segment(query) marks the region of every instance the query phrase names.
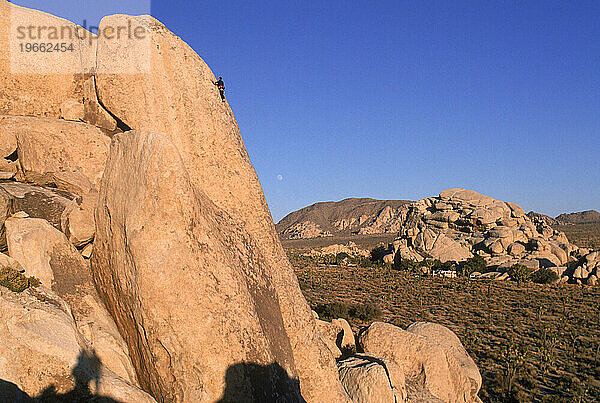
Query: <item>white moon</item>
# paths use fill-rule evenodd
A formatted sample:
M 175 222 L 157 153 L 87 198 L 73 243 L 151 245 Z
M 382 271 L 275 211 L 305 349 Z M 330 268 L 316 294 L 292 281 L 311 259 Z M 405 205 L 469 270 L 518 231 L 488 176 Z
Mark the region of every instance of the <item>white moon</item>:
M 283 179 L 283 175 L 279 174 L 277 176 L 277 180 L 280 181 L 284 180 Z

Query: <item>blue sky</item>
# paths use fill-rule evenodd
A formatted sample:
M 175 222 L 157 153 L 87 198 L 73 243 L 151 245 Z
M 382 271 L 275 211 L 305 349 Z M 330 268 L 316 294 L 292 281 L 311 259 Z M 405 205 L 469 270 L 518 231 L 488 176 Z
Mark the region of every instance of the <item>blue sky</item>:
M 236 116 L 250 157 L 259 175 L 275 222 L 291 211 L 319 201 L 358 197 L 417 199 L 434 195 L 447 188 L 464 187 L 553 216 L 560 213 L 600 208 L 600 1 L 587 1 L 224 1 L 152 1 L 151 13 L 192 46 L 217 75 L 224 76 L 228 99 Z M 147 7 L 147 2 L 116 2 L 96 12 L 130 12 Z M 61 5 L 44 5 L 49 12 Z M 78 14 L 63 15 L 77 21 Z

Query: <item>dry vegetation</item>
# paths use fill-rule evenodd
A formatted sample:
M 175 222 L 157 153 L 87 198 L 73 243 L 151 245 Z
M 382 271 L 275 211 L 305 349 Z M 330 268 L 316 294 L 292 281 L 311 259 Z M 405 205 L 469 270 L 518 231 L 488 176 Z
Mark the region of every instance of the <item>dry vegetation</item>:
M 480 396 L 484 402 L 600 402 L 600 288 L 583 287 L 571 285 L 518 285 L 514 282 L 418 277 L 381 267 L 369 268 L 333 266 L 329 267 L 317 267 L 308 259 L 293 254 L 290 259 L 294 265 L 302 290 L 312 307 L 337 302 L 349 305 L 368 305 L 377 307 L 382 313 L 381 320 L 405 327 L 415 321 L 432 321 L 446 325 L 457 334 L 479 367 L 483 377 L 483 385 Z M 351 324 L 356 328 L 369 323 L 350 317 Z

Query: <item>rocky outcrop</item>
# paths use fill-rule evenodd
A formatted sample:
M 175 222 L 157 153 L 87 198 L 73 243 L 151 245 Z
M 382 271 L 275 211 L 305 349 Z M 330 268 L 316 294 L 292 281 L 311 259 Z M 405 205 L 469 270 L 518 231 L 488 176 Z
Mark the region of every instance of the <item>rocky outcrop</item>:
M 1 379 L 12 387 L 0 391 L 13 393 L 7 400 L 51 393 L 66 401 L 76 401 L 82 393 L 110 397 L 119 401 L 155 401 L 143 389 L 161 401 L 267 401 L 350 402 L 349 392 L 356 401 L 405 400 L 404 370 L 382 354 L 355 354 L 354 336 L 348 322 L 336 319 L 327 325 L 330 334 L 320 331 L 282 248 L 257 177 L 245 149 L 232 112 L 215 91 L 213 73 L 190 47 L 152 18 L 117 15 L 104 18 L 100 28 L 134 23 L 148 31 L 148 47 L 124 47 L 122 42 L 100 38 L 89 45 L 76 40 L 74 53 L 54 66 L 29 64 L 37 79 L 10 73 L 4 51 L 0 60 L 0 136 L 4 146 L 0 178 L 18 182 L 0 183 L 0 222 L 9 256 L 0 254 L 0 265 L 23 278 L 28 288 L 21 294 L 0 288 L 0 373 Z M 42 13 L 0 2 L 0 37 L 7 38 L 9 13 L 19 21 L 47 25 L 73 24 Z M 392 230 L 404 212 L 385 205 L 373 217 L 363 214 L 357 220 L 361 230 Z M 340 220 L 336 227 L 356 230 L 356 223 Z M 118 73 L 118 66 L 138 68 L 135 74 Z M 35 69 L 53 67 L 58 74 L 50 75 Z
M 353 241 L 349 241 L 345 244 L 335 244 L 327 246 L 322 248 L 316 249 L 312 249 L 308 252 L 303 255 L 308 256 L 326 256 L 330 255 L 335 256 L 341 253 L 345 253 L 352 257 L 367 257 L 371 255 L 369 250 L 359 248 Z
M 558 268 L 557 273 L 563 282 L 571 282 L 579 284 L 597 285 L 600 274 L 600 251 L 594 251 L 584 254 L 582 254 L 575 264 L 573 264 L 568 270 L 566 267 Z
M 448 337 L 448 332 L 431 332 L 425 326 L 421 325 L 414 327 L 412 332 L 403 330 L 393 325 L 376 321 L 368 327 L 360 336 L 359 341 L 365 352 L 391 361 L 396 364 L 405 375 L 410 398 L 411 388 L 416 391 L 423 390 L 444 402 L 474 402 L 481 384 L 481 377 L 476 383 L 477 377 L 466 357 L 466 351 L 457 348 L 456 340 Z
M 89 268 L 77 250 L 69 242 L 64 234 L 53 227 L 46 220 L 34 218 L 13 218 L 8 219 L 5 223 L 9 255 L 24 269 L 27 276 L 34 276 L 68 303 L 79 332 L 84 335 L 89 345 L 93 347 L 103 363 L 115 373 L 132 384 L 137 384 L 135 372 L 127 351 L 127 347 L 106 309 L 100 300 L 93 285 Z
M 293 350 L 293 359 L 304 398 L 313 401 L 343 400 L 345 394 L 337 377 L 335 363 L 316 333 L 314 320 L 307 304 L 299 289 L 297 280 L 282 248 L 256 174 L 250 162 L 233 115 L 226 102 L 222 102 L 213 84 L 215 78 L 209 68 L 190 47 L 151 17 L 112 16 L 104 18 L 101 24 L 126 24 L 130 17 L 148 29 L 151 40 L 151 66 L 149 72 L 141 74 L 96 74 L 96 83 L 100 102 L 127 127 L 161 133 L 167 136 L 179 152 L 192 184 L 220 209 L 228 214 L 250 237 L 265 260 L 265 271 L 278 295 L 283 322 Z M 97 67 L 100 71 L 104 65 L 119 60 L 126 56 L 135 61 L 139 55 L 120 52 L 115 41 L 100 41 L 98 45 Z
M 323 230 L 319 225 L 311 221 L 297 223 L 285 229 L 282 233 L 285 238 L 292 239 L 301 239 L 316 238 L 329 237 L 334 235 L 331 232 Z
M 32 218 L 41 218 L 47 221 L 56 228 L 61 229 L 61 217 L 66 208 L 71 205 L 75 196 L 65 192 L 57 192 L 46 188 L 15 182 L 0 183 L 0 250 L 6 250 L 6 240 L 5 235 L 4 222 L 9 216 L 22 211 Z
M 94 126 L 78 122 L 71 122 L 59 119 L 16 116 L 0 116 L 0 126 L 16 135 L 19 164 L 27 181 L 40 185 L 52 184 L 57 186 L 66 185 L 62 190 L 73 192 L 79 190 L 81 180 L 87 180 L 93 184 L 97 184 L 101 177 L 109 146 L 110 140 L 100 129 Z M 62 177 L 62 181 L 55 181 L 53 175 L 67 172 L 84 178 L 69 186 L 66 177 Z
M 531 211 L 527 213 L 527 215 L 532 221 L 545 224 L 551 226 L 559 225 L 559 223 L 556 219 L 546 215 L 532 211 Z
M 228 386 L 230 396 L 237 396 L 236 400 L 270 400 L 280 395 L 287 401 L 300 401 L 299 391 L 293 382 L 278 378 L 278 372 L 272 371 L 267 379 L 257 380 L 251 372 L 240 369 L 226 379 L 224 375 L 232 365 L 245 362 L 263 366 L 278 365 L 293 379 L 296 375 L 293 353 L 283 321 L 277 292 L 267 268 L 267 262 L 250 237 L 241 230 L 199 190 L 194 187 L 177 149 L 166 136 L 141 132 L 134 132 L 114 137 L 102 184 L 96 218 L 97 228 L 92 261 L 95 281 L 127 342 L 143 387 L 166 400 L 187 401 L 216 401 Z
M 594 223 L 600 223 L 600 212 L 593 210 L 586 210 L 586 211 L 570 213 L 565 213 L 561 214 L 555 218 L 558 223 L 563 224 L 571 224 Z
M 0 365 L 0 377 L 3 383 L 0 393 L 1 401 L 22 401 L 28 397 L 44 396 L 46 401 L 77 401 L 83 397 L 87 387 L 91 388 L 91 393 L 125 402 L 143 402 L 150 403 L 155 401 L 152 397 L 114 373 L 104 365 L 79 332 L 70 312 L 69 306 L 57 295 L 43 287 L 31 288 L 19 294 L 0 287 Z M 13 385 L 12 392 L 8 385 Z
M 10 39 L 11 30 L 19 26 L 50 27 L 64 27 L 74 33 L 77 28 L 76 24 L 49 14 L 15 5 L 4 0 L 0 0 L 0 89 L 0 115 L 40 116 L 54 118 L 59 118 L 61 114 L 61 105 L 68 99 L 82 100 L 84 75 L 91 71 L 95 49 L 95 40 L 89 45 L 89 37 L 81 40 L 74 37 L 68 41 L 73 44 L 73 51 L 61 53 L 58 57 L 49 56 L 44 58 L 44 63 L 40 63 L 40 54 L 35 54 L 31 58 L 21 57 L 17 66 L 11 67 L 11 44 L 16 47 L 12 50 L 17 51 L 17 42 Z
M 532 221 L 516 203 L 503 202 L 465 189 L 451 189 L 441 192 L 439 196 L 420 200 L 410 207 L 400 238 L 394 242 L 394 250 L 397 255 L 395 261 L 403 259 L 421 260 L 425 258 L 439 259 L 443 262 L 450 261 L 463 261 L 475 254 L 485 257 L 489 265 L 501 268 L 507 268 L 514 264 L 526 262 L 536 262 L 538 267 L 560 266 L 567 263 L 578 248 L 570 243 L 564 234 L 553 229 L 543 222 Z

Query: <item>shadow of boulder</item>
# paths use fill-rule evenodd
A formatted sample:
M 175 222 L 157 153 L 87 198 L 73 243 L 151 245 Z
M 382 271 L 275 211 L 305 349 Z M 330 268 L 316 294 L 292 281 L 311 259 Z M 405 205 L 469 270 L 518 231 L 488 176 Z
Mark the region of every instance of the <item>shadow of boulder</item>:
M 283 403 L 291 402 L 306 403 L 300 394 L 299 380 L 289 377 L 287 373 L 279 364 L 275 363 L 267 365 L 262 365 L 251 363 L 241 363 L 230 366 L 227 370 L 225 376 L 226 386 L 222 397 L 217 403 L 246 402 L 264 402 Z

